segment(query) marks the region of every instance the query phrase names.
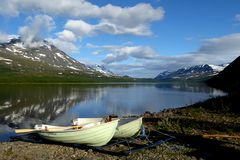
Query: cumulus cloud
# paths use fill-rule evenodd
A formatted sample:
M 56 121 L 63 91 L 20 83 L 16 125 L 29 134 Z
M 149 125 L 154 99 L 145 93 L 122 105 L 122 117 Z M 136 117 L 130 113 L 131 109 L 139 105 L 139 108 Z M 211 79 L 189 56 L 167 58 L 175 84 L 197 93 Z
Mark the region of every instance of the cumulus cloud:
M 79 48 L 72 42 L 64 40 L 57 38 L 48 38 L 47 40 L 50 42 L 58 48 L 63 51 L 67 53 L 71 53 L 72 52 L 74 53 L 79 52 Z
M 19 1 L 15 0 L 2 0 L 0 8 L 0 15 L 17 16 L 21 13 L 26 13 L 34 11 L 37 13 L 42 13 L 55 16 L 63 16 L 76 19 L 78 18 L 78 20 L 70 20 L 65 24 L 65 28 L 78 34 L 79 37 L 86 36 L 90 36 L 94 33 L 98 33 L 119 34 L 129 34 L 147 36 L 152 34 L 149 24 L 153 21 L 161 20 L 164 15 L 164 11 L 161 7 L 153 8 L 150 4 L 144 3 L 137 4 L 131 7 L 124 7 L 116 6 L 109 4 L 101 7 L 97 5 L 91 3 L 85 0 L 43 0 L 39 1 L 31 0 L 23 0 Z M 90 24 L 82 20 L 83 18 L 96 19 L 99 21 L 97 24 Z
M 74 33 L 68 30 L 63 30 L 65 31 L 59 32 L 55 35 L 57 35 L 59 39 L 66 41 L 73 42 L 77 40 L 77 38 Z
M 40 45 L 39 43 L 42 43 L 41 41 L 39 42 L 39 39 L 43 38 L 44 34 L 52 30 L 55 26 L 54 20 L 50 16 L 46 15 L 37 15 L 34 17 L 28 17 L 26 21 L 27 21 L 28 24 L 19 28 L 19 33 L 25 45 L 31 47 L 36 47 Z
M 94 26 L 91 25 L 81 20 L 68 20 L 64 27 L 66 28 L 64 29 L 70 30 L 80 37 L 93 35 L 94 31 Z
M 151 47 L 147 46 L 102 46 L 104 47 L 101 47 L 111 53 L 109 55 L 108 53 L 106 57 L 103 61 L 103 62 L 108 64 L 111 63 L 122 61 L 127 59 L 131 57 L 137 59 L 153 59 L 158 57 L 158 55 Z
M 0 32 L 0 43 L 5 42 L 9 41 L 8 40 L 8 35 L 4 33 Z
M 75 45 L 75 41 L 76 42 L 78 37 L 71 31 L 67 30 L 64 30 L 64 31 L 56 33 L 57 38 L 48 38 L 48 41 L 52 42 L 54 45 L 63 51 L 69 53 L 75 53 L 79 52 L 79 48 Z
M 152 34 L 152 32 L 150 30 L 148 25 L 146 24 L 142 24 L 140 23 L 136 25 L 130 26 L 118 23 L 112 22 L 108 20 L 102 20 L 99 24 L 95 25 L 94 28 L 96 31 L 101 33 L 101 32 L 105 33 L 118 35 L 119 34 L 129 34 L 143 36 L 148 36 Z
M 106 57 L 103 61 L 104 63 L 109 64 L 111 63 L 123 61 L 128 59 L 131 57 L 137 59 L 153 59 L 157 57 L 158 57 L 158 55 L 151 47 L 147 46 L 139 46 L 141 45 L 136 46 L 118 45 L 109 45 L 99 46 L 88 43 L 87 44 L 86 46 L 89 48 L 94 48 L 98 49 L 98 53 L 99 55 L 99 50 L 100 48 L 102 53 L 103 52 L 107 53 Z
M 124 53 L 118 54 L 114 54 L 116 55 L 109 53 L 111 54 L 108 54 L 104 60 L 101 62 L 103 62 L 107 64 L 115 62 L 119 62 L 125 60 L 129 59 L 128 58 L 128 55 Z
M 236 34 L 227 35 L 219 38 L 213 38 L 205 40 L 202 46 L 200 47 L 199 52 L 199 53 L 206 54 L 226 55 L 240 55 L 240 33 L 236 33 Z
M 148 69 L 175 69 L 179 67 L 183 67 L 188 66 L 202 64 L 218 64 L 227 63 L 232 61 L 239 56 L 240 56 L 240 33 L 237 33 L 233 34 L 227 35 L 220 37 L 207 39 L 203 41 L 203 43 L 196 52 L 184 53 L 179 56 L 163 56 L 159 57 L 159 59 L 154 61 L 153 63 L 149 63 L 145 66 L 149 67 L 153 67 Z
M 123 23 L 125 23 L 130 26 L 135 24 L 139 22 L 141 23 L 149 21 L 159 20 L 163 17 L 164 11 L 161 7 L 153 8 L 150 4 L 142 3 L 136 5 L 132 7 L 122 7 L 116 6 L 109 4 L 101 7 L 91 3 L 85 0 L 43 0 L 39 1 L 33 0 L 20 0 L 22 1 L 14 0 L 1 0 L 0 15 L 17 16 L 22 12 L 30 12 L 35 11 L 51 15 L 61 15 L 73 17 L 81 17 L 79 18 L 88 17 L 93 18 L 110 19 L 111 21 L 115 21 L 119 23 L 118 18 Z
M 140 36 L 148 36 L 152 34 L 151 29 L 150 31 L 149 25 L 145 24 L 138 24 L 132 27 L 125 26 L 122 24 L 116 24 L 107 20 L 103 20 L 101 21 L 97 24 L 90 24 L 82 20 L 68 20 L 66 24 L 65 25 L 65 29 L 70 30 L 80 37 L 96 35 L 99 34 L 104 33 L 116 35 L 125 34 L 130 34 Z
M 0 31 L 0 43 L 10 42 L 8 41 L 13 38 L 17 38 L 19 36 L 15 35 L 10 35 Z
M 173 71 L 180 68 L 185 67 L 196 65 L 205 64 L 213 64 L 217 65 L 231 62 L 240 55 L 240 33 L 236 33 L 234 34 L 227 35 L 220 37 L 212 38 L 204 40 L 202 44 L 197 51 L 179 54 L 178 56 L 171 56 L 155 55 L 148 59 L 144 58 L 135 58 L 134 61 L 124 61 L 131 57 L 132 51 L 126 51 L 127 46 L 121 46 L 117 47 L 109 46 L 101 46 L 104 48 L 109 52 L 108 56 L 103 60 L 110 63 L 106 63 L 114 72 L 119 73 L 123 75 L 129 75 L 135 77 L 148 77 L 153 78 L 161 72 L 166 71 Z M 91 44 L 87 44 L 87 47 L 94 49 L 98 49 L 100 46 L 95 45 Z M 157 53 L 151 47 L 152 53 Z M 137 52 L 141 55 L 142 52 Z M 122 55 L 120 53 L 126 53 Z M 149 52 L 144 51 L 149 54 Z M 121 51 L 114 51 L 119 50 Z

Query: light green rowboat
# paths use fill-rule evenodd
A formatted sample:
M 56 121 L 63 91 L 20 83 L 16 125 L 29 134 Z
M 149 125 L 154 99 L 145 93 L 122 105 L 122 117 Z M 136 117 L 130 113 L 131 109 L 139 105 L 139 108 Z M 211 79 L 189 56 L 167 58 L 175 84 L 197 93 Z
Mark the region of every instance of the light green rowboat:
M 132 137 L 138 134 L 140 131 L 142 124 L 142 117 L 138 117 L 140 118 L 121 118 L 119 122 L 118 123 L 118 124 L 117 128 L 113 137 L 116 138 L 127 138 Z
M 101 118 L 79 118 L 80 122 L 82 122 L 83 126 L 81 129 L 77 129 L 66 127 L 68 128 L 63 128 L 59 130 L 59 126 L 44 125 L 44 127 L 48 126 L 47 127 L 48 130 L 42 130 L 38 132 L 39 135 L 45 139 L 58 142 L 67 143 L 82 144 L 90 146 L 102 146 L 108 143 L 112 138 L 115 132 L 119 119 L 114 120 L 110 122 L 101 122 Z

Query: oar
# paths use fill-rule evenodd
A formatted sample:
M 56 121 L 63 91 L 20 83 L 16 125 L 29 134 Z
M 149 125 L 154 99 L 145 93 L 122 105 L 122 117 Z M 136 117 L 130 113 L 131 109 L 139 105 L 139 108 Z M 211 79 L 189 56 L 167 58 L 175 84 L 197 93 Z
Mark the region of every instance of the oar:
M 48 128 L 44 129 L 46 128 L 40 129 L 15 129 L 15 133 L 28 133 L 33 132 L 48 131 L 59 131 L 69 129 L 73 129 L 71 128 L 75 129 L 79 129 L 83 127 L 80 126 L 71 126 L 64 128 L 65 127 L 53 128 Z
M 32 129 L 15 129 L 15 133 L 24 133 L 35 132 L 40 131 L 42 130 Z

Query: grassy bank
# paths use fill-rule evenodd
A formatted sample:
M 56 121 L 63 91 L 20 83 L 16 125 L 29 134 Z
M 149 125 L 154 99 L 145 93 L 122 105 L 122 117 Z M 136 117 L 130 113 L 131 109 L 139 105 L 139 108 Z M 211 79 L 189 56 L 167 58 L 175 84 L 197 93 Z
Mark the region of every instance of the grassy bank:
M 184 154 L 197 158 L 210 159 L 239 159 L 240 155 L 240 123 L 239 98 L 239 94 L 229 94 L 229 95 L 222 97 L 213 98 L 206 101 L 189 106 L 177 109 L 170 109 L 157 113 L 150 113 L 146 112 L 144 115 L 146 125 L 149 125 L 157 129 L 171 134 L 176 136 L 176 142 L 184 146 L 190 146 L 191 150 Z M 219 135 L 215 137 L 203 137 L 203 135 Z M 225 135 L 231 136 L 229 138 L 224 138 L 220 136 Z M 235 136 L 239 136 L 239 138 L 233 137 Z

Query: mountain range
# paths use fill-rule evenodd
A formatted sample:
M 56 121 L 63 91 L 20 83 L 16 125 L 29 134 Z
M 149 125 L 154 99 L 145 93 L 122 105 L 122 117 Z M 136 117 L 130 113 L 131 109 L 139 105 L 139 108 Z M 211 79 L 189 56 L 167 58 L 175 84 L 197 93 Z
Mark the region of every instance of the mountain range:
M 181 68 L 175 71 L 169 72 L 170 71 L 165 71 L 161 73 L 154 78 L 157 80 L 187 80 L 200 79 L 204 79 L 210 77 L 211 77 L 217 74 L 225 68 L 228 64 L 217 65 L 205 64 L 203 65 L 198 65 L 189 67 Z
M 0 81 L 8 81 L 11 76 L 15 77 L 15 80 L 12 77 L 12 81 L 20 81 L 25 79 L 28 81 L 45 81 L 47 77 L 51 82 L 53 79 L 57 81 L 94 81 L 98 79 L 110 79 L 108 78 L 117 79 L 121 79 L 123 78 L 107 70 L 101 66 L 93 66 L 81 63 L 60 50 L 52 44 L 45 40 L 38 41 L 34 42 L 32 46 L 28 46 L 19 38 L 13 38 L 9 42 L 0 44 L 0 73 L 1 71 Z

